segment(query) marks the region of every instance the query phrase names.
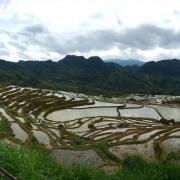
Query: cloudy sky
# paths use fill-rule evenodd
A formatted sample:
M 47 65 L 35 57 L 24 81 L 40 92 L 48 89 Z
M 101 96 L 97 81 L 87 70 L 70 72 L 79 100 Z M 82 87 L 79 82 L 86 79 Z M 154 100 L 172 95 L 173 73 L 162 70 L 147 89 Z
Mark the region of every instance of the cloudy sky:
M 104 59 L 112 59 L 116 58 L 125 59 L 140 59 L 145 61 L 172 58 L 180 58 L 180 0 L 0 0 L 0 58 L 8 60 L 16 61 L 20 59 L 36 59 L 40 60 L 49 59 L 58 60 L 68 54 L 82 55 L 86 57 L 97 55 Z

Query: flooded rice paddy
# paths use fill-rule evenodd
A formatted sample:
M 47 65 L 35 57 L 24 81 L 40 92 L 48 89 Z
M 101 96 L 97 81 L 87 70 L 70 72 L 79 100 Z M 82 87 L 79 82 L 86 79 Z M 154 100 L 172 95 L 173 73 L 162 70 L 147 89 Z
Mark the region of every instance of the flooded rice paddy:
M 180 150 L 180 104 L 174 103 L 177 97 L 165 96 L 143 96 L 133 95 L 125 97 L 108 98 L 100 96 L 88 96 L 81 94 L 70 93 L 61 91 L 52 91 L 43 89 L 23 88 L 15 86 L 2 86 L 0 89 L 0 120 L 3 119 L 8 122 L 10 134 L 2 139 L 12 143 L 24 145 L 32 142 L 43 145 L 52 151 L 59 160 L 66 161 L 66 163 L 77 161 L 77 156 L 81 156 L 79 159 L 87 157 L 93 161 L 97 161 L 101 163 L 102 159 L 95 155 L 96 151 L 93 150 L 81 151 L 85 146 L 91 148 L 95 145 L 106 143 L 110 151 L 116 156 L 121 157 L 126 153 L 139 153 L 150 158 L 158 158 L 159 152 L 164 153 L 168 153 Z M 60 151 L 65 148 L 66 149 L 78 148 L 80 152 L 72 150 Z M 73 155 L 68 159 L 63 159 L 64 155 L 68 157 L 69 152 Z M 94 155 L 96 158 L 92 159 Z

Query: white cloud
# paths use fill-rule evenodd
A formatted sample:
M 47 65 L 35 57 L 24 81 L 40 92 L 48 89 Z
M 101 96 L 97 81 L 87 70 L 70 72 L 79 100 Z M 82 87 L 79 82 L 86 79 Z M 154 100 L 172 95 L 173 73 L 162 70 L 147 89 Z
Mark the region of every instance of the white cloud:
M 146 39 L 139 36 L 145 36 L 146 30 L 141 35 L 140 27 L 146 24 L 152 27 L 159 27 L 163 32 L 169 29 L 175 33 L 180 31 L 180 0 L 140 0 L 136 1 L 132 0 L 51 0 L 0 0 L 0 41 L 4 43 L 6 49 L 0 51 L 0 58 L 15 60 L 29 58 L 35 59 L 39 58 L 44 59 L 50 58 L 55 59 L 60 58 L 68 53 L 89 56 L 94 55 L 98 55 L 105 59 L 110 58 L 138 58 L 146 60 L 168 58 L 173 57 L 180 58 L 180 48 L 176 45 L 177 41 L 174 40 L 175 36 L 169 36 L 168 40 L 165 36 L 168 34 L 158 34 L 158 38 L 160 37 L 161 41 L 151 39 L 148 38 L 153 38 L 153 30 L 149 29 L 149 35 Z M 101 32 L 109 30 L 116 32 L 125 32 L 125 37 L 120 39 L 117 36 L 113 37 L 113 32 L 105 35 L 110 37 L 104 37 L 100 34 L 96 37 L 98 41 L 87 37 L 95 32 Z M 130 31 L 134 32 L 132 43 L 129 42 L 129 37 L 126 37 Z M 82 43 L 77 41 L 77 37 L 86 37 L 87 41 Z M 31 34 L 22 35 L 22 32 L 25 33 L 25 28 L 29 33 L 31 30 Z M 118 42 L 116 41 L 122 41 L 121 44 L 128 43 L 120 47 Z M 165 38 L 169 41 L 162 42 Z M 157 44 L 150 44 L 158 41 Z M 147 48 L 138 48 L 141 46 Z M 91 37 L 95 38 L 95 34 Z M 93 48 L 90 47 L 94 43 Z M 146 43 L 150 46 L 145 46 Z M 104 45 L 103 43 L 110 43 Z M 158 43 L 164 43 L 163 45 Z M 135 29 L 138 31 L 133 31 Z

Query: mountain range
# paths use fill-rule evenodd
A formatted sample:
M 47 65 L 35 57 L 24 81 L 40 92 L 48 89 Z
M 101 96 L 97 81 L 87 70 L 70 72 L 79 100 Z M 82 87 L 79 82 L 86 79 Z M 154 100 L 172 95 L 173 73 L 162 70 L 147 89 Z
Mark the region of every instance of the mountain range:
M 68 55 L 61 60 L 54 62 L 50 60 L 44 61 L 33 61 L 31 60 L 27 61 L 11 62 L 3 60 L 0 60 L 0 84 L 12 84 L 22 86 L 27 86 L 41 88 L 54 89 L 70 91 L 80 92 L 88 94 L 102 94 L 108 96 L 112 96 L 133 93 L 140 93 L 163 94 L 180 94 L 180 60 L 175 59 L 169 60 L 164 60 L 156 62 L 152 61 L 148 62 L 141 66 L 126 66 L 124 67 L 112 62 L 104 62 L 101 58 L 97 57 L 91 57 L 87 59 L 81 56 Z

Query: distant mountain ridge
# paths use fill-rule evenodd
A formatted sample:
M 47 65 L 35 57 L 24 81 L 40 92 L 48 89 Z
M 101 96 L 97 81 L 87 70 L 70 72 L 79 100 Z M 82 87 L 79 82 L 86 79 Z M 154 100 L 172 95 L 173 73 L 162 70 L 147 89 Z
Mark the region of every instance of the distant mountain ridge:
M 128 66 L 122 67 L 116 63 L 110 62 L 105 62 L 100 58 L 96 56 L 87 59 L 82 56 L 68 55 L 61 60 L 54 62 L 50 60 L 44 61 L 27 61 L 11 62 L 0 60 L 0 84 L 11 84 L 22 86 L 27 86 L 41 88 L 45 88 L 63 90 L 80 92 L 90 94 L 102 94 L 110 96 L 133 93 L 140 93 L 163 94 L 180 94 L 180 60 L 175 59 L 171 60 L 164 60 L 156 62 L 150 62 L 146 63 L 140 67 L 136 66 Z
M 137 65 L 138 66 L 142 66 L 145 62 L 135 59 L 129 59 L 125 60 L 117 59 L 114 59 L 110 60 L 106 60 L 103 62 L 113 62 L 118 64 L 124 67 L 125 66 L 132 66 Z
M 173 76 L 180 75 L 180 60 L 176 59 L 171 59 L 173 60 L 163 60 L 155 62 L 156 61 L 151 61 L 146 63 L 140 68 L 139 72 L 153 75 L 162 75 L 166 76 L 164 75 Z

